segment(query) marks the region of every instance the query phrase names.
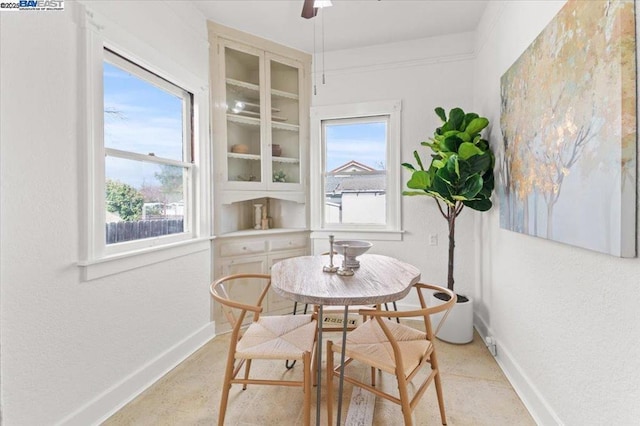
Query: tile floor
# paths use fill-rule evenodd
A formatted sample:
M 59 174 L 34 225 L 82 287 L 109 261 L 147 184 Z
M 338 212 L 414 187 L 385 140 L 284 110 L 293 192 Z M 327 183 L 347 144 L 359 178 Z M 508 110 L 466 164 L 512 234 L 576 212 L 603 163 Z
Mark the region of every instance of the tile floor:
M 217 336 L 106 421 L 102 425 L 216 425 L 222 377 L 227 352 L 228 335 Z M 439 341 L 435 342 L 441 368 L 448 425 L 519 425 L 536 425 L 532 418 L 477 334 L 469 345 L 454 345 Z M 234 385 L 231 390 L 225 425 L 302 425 L 302 396 L 300 388 L 265 386 L 250 386 L 243 392 L 240 385 Z M 440 425 L 440 420 L 434 386 L 432 384 L 423 396 L 414 413 L 416 425 Z M 396 425 L 402 423 L 401 407 L 377 397 L 373 419 L 373 425 Z M 284 377 L 290 375 L 301 377 L 301 369 L 297 367 L 290 371 L 285 370 L 283 362 L 260 364 L 254 360 L 252 372 Z M 342 418 L 344 422 L 352 392 L 352 386 L 345 383 Z M 377 379 L 380 386 L 395 388 L 394 379 L 383 372 Z M 312 396 L 312 421 L 315 425 L 316 400 L 314 390 Z M 321 409 L 321 424 L 326 424 L 324 398 Z M 325 333 L 326 338 L 332 338 L 331 334 Z M 368 374 L 366 369 L 362 369 L 362 374 Z

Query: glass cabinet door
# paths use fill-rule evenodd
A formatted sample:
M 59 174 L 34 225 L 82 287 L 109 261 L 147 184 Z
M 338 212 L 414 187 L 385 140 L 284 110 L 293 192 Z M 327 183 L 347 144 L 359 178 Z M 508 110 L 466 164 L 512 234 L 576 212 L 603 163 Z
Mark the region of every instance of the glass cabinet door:
M 248 48 L 231 44 L 224 44 L 224 64 L 226 95 L 226 131 L 227 173 L 226 180 L 230 183 L 237 182 L 238 187 L 248 186 L 252 187 L 263 182 L 263 139 L 262 134 L 264 118 L 264 99 L 262 99 L 261 82 L 263 78 L 263 55 L 258 51 L 253 52 Z
M 271 187 L 275 189 L 296 189 L 300 187 L 302 174 L 301 165 L 301 143 L 300 120 L 301 116 L 300 105 L 301 82 L 302 66 L 294 61 L 267 54 L 267 59 L 269 72 L 268 77 L 270 89 L 270 149 Z

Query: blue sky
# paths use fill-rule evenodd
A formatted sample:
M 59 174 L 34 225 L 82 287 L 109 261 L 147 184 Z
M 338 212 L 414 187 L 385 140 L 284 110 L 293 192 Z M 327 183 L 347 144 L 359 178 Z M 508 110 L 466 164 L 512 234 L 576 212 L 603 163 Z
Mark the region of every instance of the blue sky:
M 328 124 L 326 127 L 326 171 L 332 170 L 352 160 L 354 160 L 376 169 L 380 169 L 380 164 L 386 165 L 386 132 L 387 134 L 386 122 L 369 122 L 367 123 L 341 124 Z
M 104 62 L 104 105 L 105 113 L 104 134 L 106 147 L 146 154 L 153 152 L 156 156 L 182 161 L 182 99 L 159 88 L 107 62 Z M 111 159 L 105 163 L 107 177 L 115 178 L 138 188 L 143 182 L 155 184 L 154 172 L 158 171 L 158 166 L 125 160 Z

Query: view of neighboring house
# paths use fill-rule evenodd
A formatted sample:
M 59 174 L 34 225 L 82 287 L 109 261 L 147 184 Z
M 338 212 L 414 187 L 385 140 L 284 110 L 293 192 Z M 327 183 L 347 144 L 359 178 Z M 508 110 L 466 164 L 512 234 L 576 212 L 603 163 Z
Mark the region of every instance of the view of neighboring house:
M 386 170 L 377 170 L 364 164 L 352 160 L 326 173 L 325 180 L 325 219 L 327 223 L 378 224 L 384 224 L 386 211 L 385 207 L 386 189 Z

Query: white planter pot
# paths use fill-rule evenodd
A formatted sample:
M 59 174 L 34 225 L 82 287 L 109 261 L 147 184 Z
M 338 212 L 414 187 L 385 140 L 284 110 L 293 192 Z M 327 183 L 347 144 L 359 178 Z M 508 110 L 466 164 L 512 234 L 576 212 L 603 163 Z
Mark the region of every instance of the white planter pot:
M 439 339 L 449 343 L 460 344 L 465 344 L 473 341 L 473 299 L 469 298 L 468 302 L 460 303 L 456 303 L 442 325 L 436 336 Z M 445 312 L 437 313 L 431 316 L 432 327 L 434 332 L 437 330 Z M 445 303 L 445 302 L 432 295 L 430 306 L 436 306 Z

